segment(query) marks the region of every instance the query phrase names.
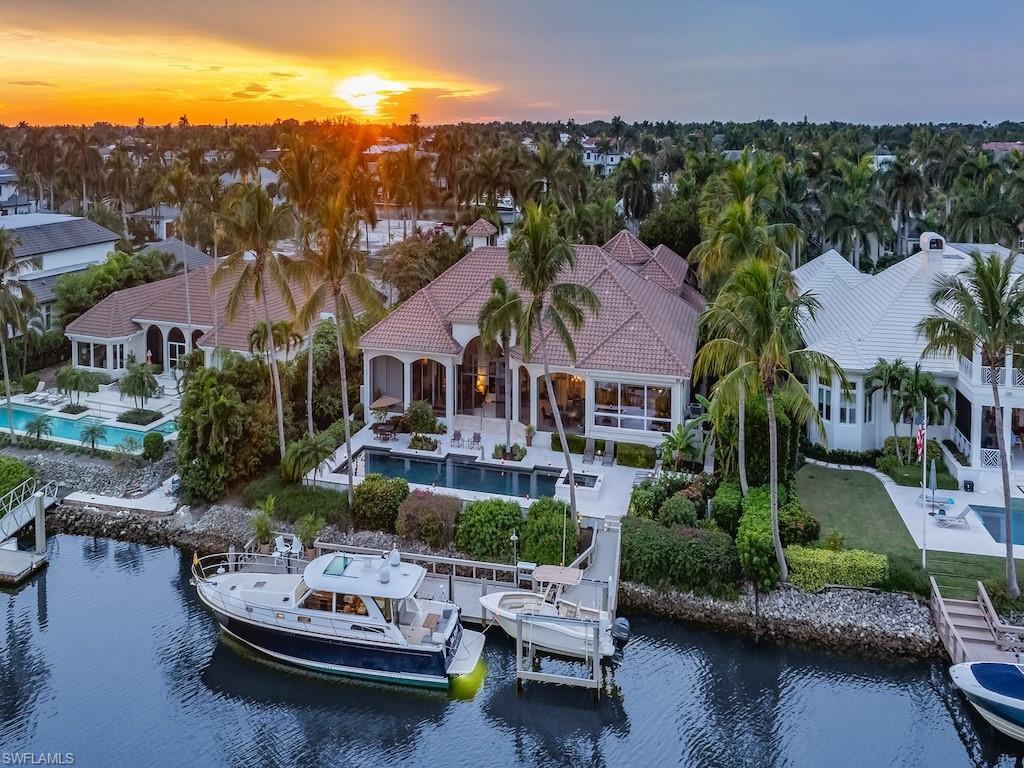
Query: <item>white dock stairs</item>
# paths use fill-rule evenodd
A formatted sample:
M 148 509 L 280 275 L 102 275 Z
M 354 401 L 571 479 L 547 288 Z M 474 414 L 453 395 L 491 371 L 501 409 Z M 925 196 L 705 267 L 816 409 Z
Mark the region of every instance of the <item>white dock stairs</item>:
M 1019 663 L 1024 652 L 1024 628 L 1005 624 L 994 610 L 983 584 L 977 581 L 977 597 L 972 599 L 956 599 L 944 598 L 932 577 L 931 582 L 932 593 L 931 606 L 938 634 L 954 664 L 972 661 L 983 661 Z

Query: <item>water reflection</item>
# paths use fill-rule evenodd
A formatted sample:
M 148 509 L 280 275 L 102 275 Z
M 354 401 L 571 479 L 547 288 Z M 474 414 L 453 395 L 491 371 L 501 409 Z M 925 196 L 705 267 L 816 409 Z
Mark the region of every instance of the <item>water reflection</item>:
M 437 765 L 740 766 L 974 766 L 988 768 L 1021 765 L 1021 747 L 994 732 L 962 703 L 940 664 L 888 664 L 755 644 L 732 636 L 693 631 L 670 623 L 634 618 L 634 637 L 596 704 L 586 691 L 529 683 L 516 695 L 512 643 L 492 630 L 484 653 L 488 674 L 472 699 L 310 675 L 274 665 L 222 639 L 212 616 L 201 606 L 188 582 L 190 555 L 168 550 L 63 535 L 49 540 L 50 568 L 18 592 L 4 597 L 0 642 L 0 749 L 73 750 L 80 765 L 403 766 Z M 543 660 L 546 671 L 564 671 L 556 660 Z

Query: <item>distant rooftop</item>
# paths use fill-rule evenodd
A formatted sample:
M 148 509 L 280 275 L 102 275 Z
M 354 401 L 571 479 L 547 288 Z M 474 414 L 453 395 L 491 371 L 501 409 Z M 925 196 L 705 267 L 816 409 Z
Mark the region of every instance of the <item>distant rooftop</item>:
M 16 231 L 19 243 L 15 246 L 15 257 L 20 258 L 29 258 L 52 252 L 91 245 L 106 243 L 112 245 L 119 240 L 119 235 L 87 219 L 60 214 L 44 213 L 32 213 L 11 215 L 0 218 L 0 228 Z

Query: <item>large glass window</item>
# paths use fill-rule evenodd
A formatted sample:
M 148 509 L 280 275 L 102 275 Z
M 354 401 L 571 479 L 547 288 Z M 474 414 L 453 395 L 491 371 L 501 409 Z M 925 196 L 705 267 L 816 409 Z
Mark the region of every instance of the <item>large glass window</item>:
M 857 384 L 853 383 L 849 387 L 845 387 L 841 390 L 839 412 L 839 422 L 845 424 L 855 424 L 857 419 L 856 412 L 856 406 Z
M 866 391 L 864 401 L 864 422 L 869 423 L 873 421 L 873 405 L 874 395 L 873 393 L 869 394 Z
M 819 384 L 818 387 L 817 406 L 819 415 L 824 421 L 831 421 L 831 412 L 832 394 L 831 387 Z
M 92 345 L 88 342 L 80 342 L 78 344 L 78 366 L 92 367 Z
M 595 381 L 595 426 L 600 426 L 649 431 L 669 432 L 671 428 L 671 387 L 604 381 Z

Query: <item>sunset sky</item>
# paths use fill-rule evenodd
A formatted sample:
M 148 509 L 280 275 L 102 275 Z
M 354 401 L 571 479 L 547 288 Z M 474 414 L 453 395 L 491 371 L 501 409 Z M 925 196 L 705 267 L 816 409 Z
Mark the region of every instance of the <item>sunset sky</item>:
M 179 0 L 155 5 L 125 0 L 35 0 L 31 4 L 0 0 L 0 123 L 135 122 L 141 116 L 150 124 L 176 121 L 184 113 L 194 123 L 250 122 L 346 116 L 363 120 L 403 120 L 418 111 L 425 122 L 575 118 L 581 122 L 621 114 L 626 120 L 799 119 L 879 122 L 1024 119 L 1024 46 L 1006 32 L 1024 25 L 1024 4 L 983 0 L 969 4 L 944 0 L 775 0 L 771 2 L 545 0 L 388 0 L 372 3 L 337 0 Z

